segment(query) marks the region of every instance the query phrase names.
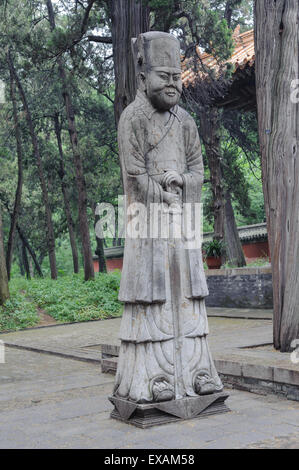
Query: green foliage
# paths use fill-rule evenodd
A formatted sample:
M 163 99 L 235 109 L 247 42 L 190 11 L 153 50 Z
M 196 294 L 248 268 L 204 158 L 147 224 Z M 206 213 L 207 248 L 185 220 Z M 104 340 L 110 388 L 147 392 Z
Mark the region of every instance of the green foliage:
M 43 168 L 48 188 L 57 249 L 62 244 L 68 252 L 69 259 L 58 260 L 60 274 L 69 272 L 72 266 L 72 255 L 68 247 L 69 243 L 67 223 L 61 186 L 59 155 L 54 127 L 53 116 L 58 112 L 60 120 L 65 172 L 64 177 L 77 240 L 80 232 L 78 220 L 78 189 L 76 185 L 75 171 L 57 64 L 57 56 L 64 62 L 69 90 L 72 96 L 87 189 L 89 222 L 92 242 L 96 243 L 93 229 L 95 203 L 115 200 L 120 190 L 120 172 L 117 151 L 117 141 L 112 101 L 102 95 L 113 95 L 112 60 L 106 60 L 106 49 L 100 45 L 89 43 L 86 36 L 80 44 L 82 22 L 85 12 L 86 2 L 64 8 L 60 2 L 53 2 L 57 29 L 51 33 L 46 2 L 38 1 L 20 0 L 20 12 L 16 13 L 13 2 L 7 2 L 6 13 L 0 8 L 0 17 L 3 21 L 0 30 L 0 44 L 2 48 L 0 54 L 0 78 L 6 85 L 6 103 L 0 110 L 0 201 L 3 211 L 5 244 L 8 237 L 10 222 L 9 212 L 13 211 L 17 177 L 16 145 L 10 97 L 10 83 L 6 57 L 7 48 L 9 44 L 14 65 L 21 80 L 32 116 L 39 143 Z M 45 218 L 38 171 L 18 89 L 16 95 L 22 141 L 23 163 L 23 191 L 19 225 L 37 256 L 39 263 L 45 265 L 45 275 L 48 271 L 46 259 L 48 250 L 46 237 Z M 104 26 L 100 19 L 100 4 L 93 6 L 89 19 L 89 28 Z M 16 234 L 14 248 L 14 262 L 22 261 L 17 249 L 19 241 Z
M 25 292 L 27 296 L 33 299 L 35 303 L 47 313 L 59 322 L 74 322 L 117 317 L 121 315 L 122 307 L 118 299 L 118 293 L 120 277 L 119 273 L 115 272 L 110 274 L 101 274 L 97 275 L 94 281 L 84 282 L 82 275 L 68 275 L 60 277 L 56 282 L 48 278 L 42 279 L 35 279 L 26 282 Z
M 35 303 L 28 299 L 26 297 L 21 289 L 26 281 L 22 279 L 17 279 L 10 283 L 10 299 L 6 302 L 4 306 L 0 306 L 0 331 L 13 330 L 17 330 L 34 326 L 38 323 L 39 319 L 37 312 Z
M 179 34 L 183 29 L 184 35 L 181 42 L 185 43 L 185 47 L 194 42 L 198 45 L 206 52 L 214 55 L 218 60 L 222 61 L 229 58 L 233 50 L 234 44 L 232 38 L 232 31 L 224 17 L 224 12 L 221 1 L 215 2 L 208 0 L 201 2 L 194 0 L 177 1 L 173 0 L 146 0 L 149 6 L 154 19 L 152 29 L 166 31 L 175 30 Z M 240 0 L 236 3 L 242 3 Z
M 228 26 L 226 20 L 219 18 L 218 12 L 212 11 L 207 11 L 205 21 L 205 29 L 204 31 L 206 39 L 206 46 L 205 50 L 208 54 L 212 54 L 221 60 L 225 60 L 230 57 L 234 49 L 234 45 L 232 37 L 232 31 Z
M 229 145 L 223 146 L 223 152 L 222 150 L 224 164 L 223 167 L 223 172 L 225 185 L 229 192 L 233 194 L 235 200 L 238 208 L 240 212 L 246 216 L 250 214 L 249 184 L 244 173 L 243 167 L 240 165 L 240 161 L 239 157 L 240 153 L 240 149 L 235 145 Z
M 238 226 L 260 223 L 265 221 L 264 199 L 262 186 L 261 169 L 257 127 L 257 121 L 255 113 L 248 112 L 242 113 L 235 111 L 224 111 L 220 117 L 221 131 L 220 149 L 223 177 L 223 182 L 224 190 L 228 190 L 231 196 L 236 222 Z M 204 218 L 203 223 L 204 232 L 213 231 L 213 202 L 207 158 L 204 146 L 202 146 L 205 168 L 205 179 L 206 183 L 203 187 L 202 197 Z
M 37 312 L 37 307 L 41 308 L 58 322 L 78 322 L 119 317 L 122 313 L 122 305 L 118 300 L 118 294 L 120 278 L 120 273 L 116 271 L 112 273 L 97 275 L 94 281 L 86 282 L 83 279 L 83 275 L 68 275 L 60 277 L 56 282 L 48 278 L 27 280 L 23 278 L 14 278 L 10 283 L 11 299 L 4 304 L 6 305 L 0 308 L 0 331 L 9 330 L 16 330 L 33 326 L 37 324 L 39 320 Z
M 148 3 L 148 4 L 152 10 L 164 9 L 171 10 L 171 9 L 174 5 L 174 0 L 149 0 Z
M 50 50 L 54 48 L 58 50 L 65 50 L 69 47 L 72 42 L 70 37 L 67 31 L 62 28 L 58 26 L 55 29 L 51 34 L 47 42 L 46 47 Z
M 203 249 L 205 253 L 206 257 L 210 257 L 219 258 L 221 257 L 224 251 L 224 244 L 222 240 L 213 239 L 211 242 L 208 242 L 203 245 Z
M 9 90 L 9 76 L 5 53 L 9 45 L 15 67 L 24 87 L 38 137 L 53 217 L 59 278 L 58 284 L 68 281 L 73 265 L 61 187 L 59 157 L 53 123 L 53 114 L 58 112 L 62 130 L 62 142 L 65 170 L 64 181 L 66 185 L 77 239 L 79 242 L 78 200 L 74 166 L 62 94 L 62 88 L 57 66 L 57 57 L 61 58 L 66 72 L 68 85 L 72 97 L 78 133 L 80 151 L 82 155 L 88 200 L 88 214 L 93 253 L 96 246 L 93 227 L 95 204 L 101 202 L 110 202 L 115 205 L 118 194 L 122 192 L 117 147 L 117 141 L 113 110 L 114 87 L 112 46 L 89 42 L 87 38 L 89 33 L 111 36 L 111 19 L 107 2 L 95 2 L 90 13 L 88 29 L 85 35 L 81 34 L 82 20 L 86 11 L 87 2 L 69 2 L 53 1 L 56 24 L 55 32 L 51 32 L 46 3 L 40 0 L 20 0 L 18 10 L 12 1 L 6 2 L 7 9 L 0 9 L 1 24 L 0 29 L 0 78 L 6 83 L 6 102 L 0 111 L 0 200 L 3 210 L 4 236 L 6 243 L 10 225 L 10 217 L 4 202 L 13 210 L 17 176 L 16 146 Z M 184 50 L 192 44 L 198 44 L 202 50 L 213 53 L 220 62 L 230 56 L 232 45 L 232 31 L 240 19 L 244 19 L 244 29 L 252 12 L 244 0 L 230 0 L 234 8 L 230 30 L 224 18 L 227 1 L 215 0 L 183 0 L 147 0 L 151 13 L 151 27 L 158 30 L 170 31 L 179 37 Z M 34 250 L 46 276 L 49 272 L 44 211 L 39 182 L 38 171 L 32 149 L 30 137 L 18 91 L 17 101 L 23 152 L 24 178 L 21 213 L 18 222 Z M 231 149 L 224 150 L 224 156 L 231 172 L 229 184 L 232 188 L 233 203 L 239 224 L 259 222 L 264 218 L 261 184 L 253 175 L 244 150 L 237 142 L 233 142 Z M 213 230 L 210 203 L 210 187 L 207 183 L 203 189 L 204 215 L 204 231 Z M 252 143 L 256 144 L 256 133 L 252 118 L 242 119 L 242 131 Z M 16 235 L 15 240 L 12 278 L 18 275 L 18 263 L 22 263 Z M 80 314 L 87 317 L 98 314 L 98 310 L 86 304 Z M 46 281 L 33 280 L 31 286 L 39 282 L 42 287 Z M 231 117 L 232 123 L 236 118 L 235 114 Z M 206 181 L 210 177 L 206 169 Z M 260 169 L 255 172 L 260 178 Z M 26 301 L 26 309 L 31 301 Z M 59 308 L 53 304 L 49 308 Z M 237 176 L 240 184 L 236 186 Z

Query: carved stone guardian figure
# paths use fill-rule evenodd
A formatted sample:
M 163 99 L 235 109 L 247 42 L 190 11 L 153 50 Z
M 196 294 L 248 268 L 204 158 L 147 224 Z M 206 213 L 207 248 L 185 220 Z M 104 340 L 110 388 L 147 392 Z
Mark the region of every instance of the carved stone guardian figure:
M 223 386 L 215 368 L 207 342 L 208 324 L 204 298 L 209 294 L 203 268 L 201 247 L 187 247 L 184 238 L 174 236 L 176 209 L 188 204 L 199 204 L 204 176 L 201 148 L 196 125 L 192 117 L 178 105 L 182 90 L 180 50 L 179 41 L 172 35 L 160 32 L 149 32 L 140 35 L 133 43 L 138 81 L 138 89 L 135 101 L 128 106 L 121 115 L 118 132 L 119 148 L 127 207 L 142 205 L 148 210 L 145 222 L 146 230 L 141 237 L 126 236 L 124 259 L 119 298 L 124 304 L 120 335 L 121 343 L 113 396 L 109 398 L 115 407 L 111 416 L 142 427 L 229 410 L 224 403 L 228 395 L 222 392 Z M 148 228 L 149 215 L 155 205 L 166 208 L 167 217 L 160 219 L 169 223 L 169 236 L 153 237 Z M 127 211 L 127 225 L 132 219 L 132 211 Z

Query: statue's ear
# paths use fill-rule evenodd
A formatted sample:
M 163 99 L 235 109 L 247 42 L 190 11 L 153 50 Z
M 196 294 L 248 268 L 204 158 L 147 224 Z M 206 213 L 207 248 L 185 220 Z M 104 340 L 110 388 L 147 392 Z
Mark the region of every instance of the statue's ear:
M 146 92 L 146 77 L 144 72 L 140 72 L 139 75 L 140 79 L 139 77 L 139 88 L 145 92 Z
M 132 38 L 131 41 L 131 45 L 133 57 L 135 68 L 135 74 L 137 82 L 137 88 L 139 88 L 145 91 L 145 82 L 146 82 L 145 78 L 145 74 L 143 73 L 144 67 L 144 59 L 143 54 L 139 49 L 140 45 L 137 38 Z
M 136 68 L 137 67 L 137 63 L 138 59 L 137 60 L 138 53 L 138 49 L 137 38 L 132 38 L 131 41 L 131 46 L 134 63 Z

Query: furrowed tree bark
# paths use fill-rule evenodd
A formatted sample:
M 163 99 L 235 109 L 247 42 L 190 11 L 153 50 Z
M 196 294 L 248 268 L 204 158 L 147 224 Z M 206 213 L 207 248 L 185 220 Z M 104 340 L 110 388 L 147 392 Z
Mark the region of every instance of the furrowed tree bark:
M 273 282 L 274 320 L 273 329 L 274 347 L 283 352 L 292 351 L 292 341 L 299 338 L 299 124 L 298 84 L 299 72 L 299 0 L 255 0 L 255 34 L 257 99 L 259 132 L 262 160 L 263 186 L 271 255 Z
M 125 107 L 132 102 L 135 98 L 137 86 L 135 74 L 135 66 L 131 49 L 131 39 L 136 38 L 139 34 L 149 31 L 150 24 L 149 21 L 149 8 L 145 6 L 143 0 L 108 0 L 108 3 L 112 25 L 111 34 L 112 38 L 115 79 L 115 98 L 114 102 L 115 118 L 117 126 L 121 114 Z
M 6 259 L 6 263 L 8 279 L 10 279 L 10 275 L 12 260 L 14 239 L 18 217 L 19 215 L 21 202 L 23 181 L 23 175 L 22 152 L 21 137 L 20 130 L 17 107 L 16 93 L 13 73 L 10 62 L 8 59 L 8 63 L 10 71 L 10 94 L 13 107 L 14 128 L 15 132 L 18 166 L 18 176 L 17 187 L 15 195 L 15 199 L 13 212 L 11 216 L 11 221 L 10 228 L 7 245 Z
M 39 177 L 42 193 L 42 197 L 45 210 L 46 222 L 46 234 L 51 274 L 51 279 L 57 279 L 57 273 L 55 249 L 55 238 L 52 219 L 52 215 L 48 195 L 48 190 L 45 178 L 39 146 L 38 139 L 34 127 L 30 110 L 27 101 L 25 93 L 18 75 L 15 69 L 10 53 L 8 53 L 8 59 L 12 73 L 20 95 L 23 105 L 30 134 Z
M 5 301 L 9 299 L 9 292 L 8 279 L 6 267 L 4 248 L 3 231 L 2 227 L 2 223 L 1 208 L 0 210 L 0 303 L 2 306 L 5 302 Z
M 75 115 L 72 100 L 68 87 L 67 79 L 62 59 L 60 56 L 57 60 L 58 66 L 58 70 L 62 87 L 62 93 L 67 117 L 69 133 L 75 168 L 78 193 L 78 202 L 79 222 L 82 245 L 84 266 L 84 277 L 86 281 L 94 278 L 94 271 L 92 255 L 88 220 L 87 215 L 87 195 L 82 158 L 79 147 L 77 129 L 76 130 Z M 51 0 L 47 0 L 47 6 L 50 24 L 52 31 L 55 30 L 55 18 Z
M 74 273 L 79 273 L 79 268 L 78 253 L 75 234 L 74 229 L 74 222 L 72 217 L 70 205 L 67 192 L 67 186 L 65 180 L 65 176 L 64 157 L 62 145 L 61 134 L 61 128 L 59 124 L 59 117 L 57 112 L 54 117 L 54 121 L 55 131 L 60 158 L 59 163 L 59 176 L 61 180 L 61 188 L 63 196 L 64 203 L 64 207 L 67 221 L 69 235 L 72 253 L 73 261 L 73 265 Z

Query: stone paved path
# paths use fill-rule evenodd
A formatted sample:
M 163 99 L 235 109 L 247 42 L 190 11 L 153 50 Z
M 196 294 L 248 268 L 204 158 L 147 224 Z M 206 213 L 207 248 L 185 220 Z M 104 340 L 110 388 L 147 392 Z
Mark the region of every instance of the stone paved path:
M 144 430 L 109 419 L 111 405 L 107 399 L 112 389 L 114 377 L 100 372 L 99 364 L 79 361 L 67 358 L 10 348 L 6 348 L 6 364 L 0 364 L 0 448 L 57 448 L 148 449 L 152 448 L 161 449 L 175 448 L 179 449 L 252 448 L 299 448 L 299 403 L 274 396 L 261 396 L 231 389 L 228 404 L 231 409 L 230 413 L 161 426 Z
M 266 344 L 270 345 L 272 341 L 272 329 L 271 312 L 262 310 L 209 308 L 209 344 L 215 359 L 243 362 L 273 366 L 278 366 L 299 370 L 299 365 L 293 366 L 290 360 L 290 354 L 281 354 L 270 347 L 264 348 L 255 348 L 254 346 Z M 95 361 L 100 361 L 100 344 L 119 344 L 118 335 L 121 318 L 117 319 L 60 325 L 43 328 L 37 328 L 4 334 L 0 334 L 0 339 L 9 344 L 40 352 L 41 351 L 50 352 L 64 356 Z
M 112 390 L 114 377 L 100 372 L 100 344 L 117 344 L 120 319 L 108 320 L 33 329 L 0 335 L 0 340 L 5 341 L 6 363 L 0 365 L 0 448 L 101 448 L 105 449 L 130 448 L 184 449 L 227 448 L 299 448 L 299 402 L 287 400 L 274 395 L 260 395 L 231 389 L 228 404 L 231 409 L 230 413 L 166 425 L 144 430 L 109 419 L 112 406 L 107 398 Z M 210 331 L 209 342 L 216 361 L 235 361 L 233 365 L 242 364 L 242 374 L 246 367 L 273 365 L 284 375 L 287 369 L 298 376 L 299 364 L 290 364 L 290 354 L 280 354 L 271 348 L 272 326 L 268 312 L 209 309 L 209 318 Z M 252 347 L 263 344 L 267 346 Z

